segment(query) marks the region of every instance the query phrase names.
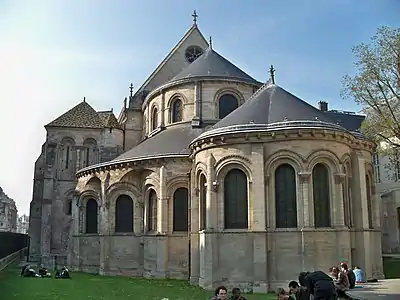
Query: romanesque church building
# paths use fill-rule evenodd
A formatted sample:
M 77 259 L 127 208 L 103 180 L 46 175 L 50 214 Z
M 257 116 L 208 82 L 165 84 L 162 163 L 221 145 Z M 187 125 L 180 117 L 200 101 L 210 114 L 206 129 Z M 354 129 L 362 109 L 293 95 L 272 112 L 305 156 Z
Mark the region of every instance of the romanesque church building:
M 380 203 L 376 198 L 371 158 L 376 145 L 358 132 L 364 116 L 329 110 L 325 101 L 316 108 L 275 83 L 273 67 L 269 82 L 261 83 L 223 57 L 201 33 L 194 13 L 194 23 L 184 36 L 142 85 L 125 100 L 118 118 L 110 111 L 97 111 L 85 100 L 45 126 L 48 135 L 35 165 L 33 197 L 30 210 L 30 260 L 43 263 L 49 267 L 66 265 L 75 270 L 102 274 L 185 279 L 208 290 L 222 284 L 262 293 L 286 285 L 288 281 L 296 279 L 300 270 L 324 270 L 343 261 L 362 266 L 368 278 L 382 278 Z

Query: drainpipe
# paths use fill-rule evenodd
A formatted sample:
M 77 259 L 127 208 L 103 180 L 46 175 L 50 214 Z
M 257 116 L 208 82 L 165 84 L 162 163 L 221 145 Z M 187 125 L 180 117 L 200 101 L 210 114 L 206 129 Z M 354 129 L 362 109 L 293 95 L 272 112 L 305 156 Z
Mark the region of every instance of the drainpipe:
M 189 222 L 188 231 L 188 279 L 190 282 L 191 270 L 191 222 Z M 187 174 L 188 180 L 188 220 L 191 220 L 191 177 L 192 167 Z
M 304 229 L 304 225 L 301 229 L 301 238 L 302 254 L 302 269 L 304 272 L 305 268 L 305 246 Z

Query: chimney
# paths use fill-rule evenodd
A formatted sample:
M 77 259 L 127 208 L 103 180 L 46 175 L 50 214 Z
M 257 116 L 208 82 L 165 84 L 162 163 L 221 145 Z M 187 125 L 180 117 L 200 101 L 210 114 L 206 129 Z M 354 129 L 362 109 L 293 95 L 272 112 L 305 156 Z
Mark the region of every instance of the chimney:
M 328 111 L 328 102 L 324 101 L 320 101 L 319 103 L 318 101 L 319 107 L 319 109 L 324 112 Z

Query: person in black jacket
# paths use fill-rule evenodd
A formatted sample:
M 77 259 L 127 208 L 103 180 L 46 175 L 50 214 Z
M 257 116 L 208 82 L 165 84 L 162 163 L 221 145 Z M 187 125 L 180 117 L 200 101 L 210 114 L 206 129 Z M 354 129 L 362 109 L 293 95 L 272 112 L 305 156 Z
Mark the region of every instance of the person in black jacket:
M 335 300 L 337 297 L 335 286 L 333 280 L 330 276 L 325 273 L 321 271 L 316 271 L 312 272 L 301 272 L 299 276 L 299 282 L 302 287 L 306 288 L 307 293 L 306 298 L 309 299 L 309 296 L 312 295 L 314 296 L 314 300 Z

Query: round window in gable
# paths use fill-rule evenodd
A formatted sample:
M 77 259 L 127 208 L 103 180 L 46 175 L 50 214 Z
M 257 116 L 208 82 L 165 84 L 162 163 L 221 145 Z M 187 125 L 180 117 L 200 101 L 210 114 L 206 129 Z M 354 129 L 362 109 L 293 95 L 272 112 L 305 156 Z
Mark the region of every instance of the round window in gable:
M 190 64 L 203 54 L 203 50 L 198 46 L 190 46 L 186 49 L 185 54 L 186 59 Z

